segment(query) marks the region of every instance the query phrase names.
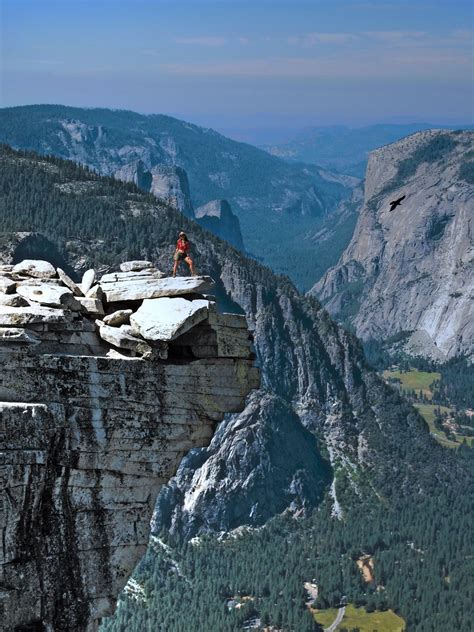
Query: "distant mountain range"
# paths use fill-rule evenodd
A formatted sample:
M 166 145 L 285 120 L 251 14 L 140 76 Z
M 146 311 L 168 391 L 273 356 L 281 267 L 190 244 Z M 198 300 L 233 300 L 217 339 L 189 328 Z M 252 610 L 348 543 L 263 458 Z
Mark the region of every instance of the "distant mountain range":
M 362 178 L 364 177 L 370 151 L 391 143 L 416 132 L 431 129 L 472 129 L 473 125 L 462 125 L 458 126 L 423 123 L 411 124 L 381 124 L 355 128 L 340 126 L 306 128 L 295 134 L 290 140 L 281 143 L 261 145 L 272 155 L 280 157 L 290 161 L 301 162 L 320 165 L 339 172 Z
M 184 214 L 191 216 L 190 206 L 197 208 L 215 200 L 227 200 L 239 219 L 246 250 L 276 271 L 290 275 L 303 289 L 307 289 L 335 262 L 347 243 L 347 239 L 326 242 L 322 251 L 315 252 L 314 243 L 306 239 L 307 234 L 331 222 L 340 202 L 350 197 L 352 188 L 357 180 L 337 175 L 312 165 L 293 164 L 246 144 L 231 140 L 210 129 L 206 129 L 163 115 L 144 116 L 133 112 L 77 108 L 55 105 L 35 105 L 0 109 L 0 141 L 17 148 L 28 149 L 73 160 L 86 165 L 102 174 L 136 182 L 143 189 L 175 198 Z M 183 181 L 182 169 L 186 172 L 189 185 L 190 202 L 185 201 L 189 192 L 179 190 L 179 183 Z M 163 182 L 163 166 L 175 170 Z

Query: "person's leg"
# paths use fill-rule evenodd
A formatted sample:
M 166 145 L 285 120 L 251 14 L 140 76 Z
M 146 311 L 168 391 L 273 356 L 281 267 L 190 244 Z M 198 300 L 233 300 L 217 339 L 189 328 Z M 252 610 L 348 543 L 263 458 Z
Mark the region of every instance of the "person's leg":
M 190 269 L 191 275 L 194 276 L 196 275 L 195 272 L 192 259 L 189 256 L 185 258 L 185 260 L 188 265 Z
M 179 261 L 177 258 L 174 262 L 173 271 L 173 277 L 177 276 L 176 275 L 176 272 L 178 267 Z

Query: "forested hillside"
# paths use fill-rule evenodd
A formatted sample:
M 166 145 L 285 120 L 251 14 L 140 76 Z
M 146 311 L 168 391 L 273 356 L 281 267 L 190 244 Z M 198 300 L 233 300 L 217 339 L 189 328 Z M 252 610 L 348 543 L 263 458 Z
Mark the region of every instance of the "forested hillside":
M 348 198 L 357 179 L 345 179 L 322 171 L 314 165 L 290 164 L 253 146 L 231 140 L 210 129 L 202 128 L 165 115 L 142 115 L 129 111 L 77 108 L 55 105 L 35 105 L 0 109 L 0 141 L 20 149 L 29 149 L 77 161 L 94 169 L 99 173 L 122 178 L 125 171 L 132 177 L 139 160 L 144 169 L 151 170 L 157 165 L 172 165 L 185 169 L 189 180 L 192 200 L 195 208 L 217 199 L 227 199 L 239 218 L 246 249 L 257 259 L 272 267 L 275 271 L 289 275 L 304 290 L 309 289 L 336 259 L 351 238 L 354 222 L 349 223 L 349 233 L 344 225 L 341 231 L 332 231 L 340 222 L 331 219 L 340 202 Z M 322 229 L 330 230 L 329 239 L 317 246 L 310 236 Z
M 0 152 L 0 229 L 4 245 L 15 231 L 42 231 L 78 272 L 90 266 L 105 270 L 127 259 L 147 257 L 169 272 L 177 232 L 184 228 L 192 240 L 197 269 L 216 278 L 216 292 L 228 308 L 244 312 L 254 333 L 257 360 L 262 369 L 262 389 L 250 396 L 245 411 L 222 422 L 209 448 L 195 450 L 185 458 L 174 481 L 163 492 L 155 519 L 155 532 L 172 547 L 169 552 L 155 541 L 137 574 L 139 599 L 125 598 L 115 620 L 105 624 L 116 632 L 142 629 L 172 632 L 193 629 L 214 632 L 243 628 L 243 622 L 254 616 L 292 632 L 312 629 L 311 615 L 305 604 L 304 581 L 315 582 L 319 588 L 318 610 L 346 601 L 371 608 L 393 608 L 407 620 L 410 631 L 463 629 L 471 588 L 468 578 L 473 563 L 467 551 L 471 531 L 465 520 L 472 508 L 471 451 L 464 447 L 453 453 L 434 442 L 422 417 L 368 367 L 357 339 L 332 321 L 314 298 L 299 295 L 291 283 L 214 237 L 178 213 L 130 184 L 116 183 L 66 161 L 17 152 L 3 146 Z M 362 584 L 356 562 L 362 554 L 374 555 L 375 583 Z M 220 541 L 212 534 L 244 526 L 256 528 L 240 538 Z M 227 599 L 251 596 L 242 608 L 229 608 Z M 195 546 L 188 539 L 197 535 L 206 539 Z

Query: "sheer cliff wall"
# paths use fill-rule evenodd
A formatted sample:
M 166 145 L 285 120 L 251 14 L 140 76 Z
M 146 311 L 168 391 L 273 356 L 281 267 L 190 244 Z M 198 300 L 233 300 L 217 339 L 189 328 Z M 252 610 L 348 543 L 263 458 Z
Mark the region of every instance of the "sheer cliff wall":
M 0 476 L 2 480 L 0 514 L 2 533 L 0 565 L 0 617 L 4 630 L 95 631 L 100 618 L 112 612 L 118 595 L 145 550 L 149 535 L 149 523 L 159 490 L 175 472 L 182 456 L 192 448 L 209 444 L 215 427 L 226 412 L 243 410 L 245 397 L 259 382 L 244 318 L 236 316 L 212 314 L 167 345 L 166 354 L 161 343 L 159 356 L 128 357 L 103 342 L 96 324 L 81 313 L 30 305 L 26 307 L 0 306 Z M 18 294 L 7 294 L 10 303 Z

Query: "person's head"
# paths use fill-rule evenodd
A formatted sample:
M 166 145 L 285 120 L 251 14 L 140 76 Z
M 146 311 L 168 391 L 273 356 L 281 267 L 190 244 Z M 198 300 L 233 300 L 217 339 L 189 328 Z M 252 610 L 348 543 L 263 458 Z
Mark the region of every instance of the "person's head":
M 182 239 L 186 241 L 188 240 L 187 237 L 187 236 L 182 230 L 179 234 L 179 239 Z

